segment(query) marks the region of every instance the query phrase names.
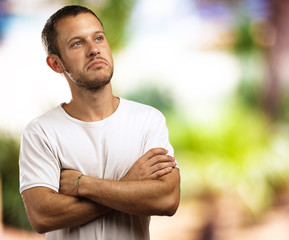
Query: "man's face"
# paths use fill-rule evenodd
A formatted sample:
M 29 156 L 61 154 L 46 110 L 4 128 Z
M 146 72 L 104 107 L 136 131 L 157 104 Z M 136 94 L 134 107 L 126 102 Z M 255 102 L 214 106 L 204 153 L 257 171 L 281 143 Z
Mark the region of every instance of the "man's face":
M 61 60 L 65 68 L 65 70 L 70 79 L 78 86 L 91 91 L 95 91 L 109 83 L 113 73 L 113 61 L 109 45 L 105 37 L 101 24 L 96 17 L 89 13 L 83 13 L 76 16 L 67 17 L 62 19 L 57 23 L 56 27 L 58 34 L 57 41 L 61 56 Z

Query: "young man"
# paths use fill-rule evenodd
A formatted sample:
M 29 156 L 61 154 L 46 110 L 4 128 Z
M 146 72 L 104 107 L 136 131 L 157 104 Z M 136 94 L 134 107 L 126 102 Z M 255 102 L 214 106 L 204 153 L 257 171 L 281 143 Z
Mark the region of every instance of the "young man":
M 136 240 L 149 239 L 149 220 L 151 215 L 173 215 L 178 207 L 180 195 L 180 178 L 169 140 L 164 116 L 154 108 L 113 96 L 110 80 L 113 74 L 113 59 L 100 21 L 93 12 L 86 8 L 78 6 L 67 6 L 54 13 L 47 22 L 41 35 L 47 52 L 47 63 L 52 70 L 65 76 L 71 89 L 72 99 L 68 104 L 64 103 L 31 122 L 23 132 L 20 154 L 20 189 L 30 222 L 36 231 L 42 233 L 46 232 L 46 238 L 55 240 L 60 239 L 105 239 Z

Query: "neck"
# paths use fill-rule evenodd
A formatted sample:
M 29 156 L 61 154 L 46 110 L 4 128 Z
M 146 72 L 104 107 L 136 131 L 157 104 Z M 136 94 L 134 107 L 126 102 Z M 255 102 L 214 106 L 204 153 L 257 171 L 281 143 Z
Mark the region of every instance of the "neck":
M 63 105 L 64 110 L 71 116 L 82 121 L 91 122 L 103 120 L 113 114 L 117 108 L 119 103 L 119 98 L 113 96 L 112 93 L 111 83 L 107 84 L 107 85 L 95 92 L 92 92 L 78 87 L 74 89 L 71 88 L 72 100 L 67 104 Z

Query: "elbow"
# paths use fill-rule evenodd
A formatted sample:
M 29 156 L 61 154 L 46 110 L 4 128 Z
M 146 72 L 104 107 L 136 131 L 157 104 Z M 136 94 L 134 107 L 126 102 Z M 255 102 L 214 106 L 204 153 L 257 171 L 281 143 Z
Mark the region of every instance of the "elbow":
M 31 225 L 35 232 L 36 232 L 40 234 L 46 233 L 46 231 L 45 226 L 44 226 L 39 223 L 35 221 L 32 221 L 31 219 L 29 220 Z
M 30 223 L 33 228 L 36 232 L 41 234 L 54 230 L 53 227 L 53 222 L 54 220 L 46 214 L 45 215 L 45 211 L 37 209 L 33 209 L 33 212 L 30 208 L 28 212 L 27 210 L 27 215 Z
M 175 189 L 173 192 L 168 195 L 164 196 L 163 197 L 162 202 L 161 200 L 159 206 L 160 211 L 161 211 L 159 215 L 168 216 L 173 216 L 176 212 L 179 206 L 180 200 L 180 191 L 179 189 Z
M 49 227 L 45 222 L 44 217 L 40 216 L 33 216 L 35 217 L 30 217 L 29 220 L 34 230 L 38 233 L 42 234 L 47 232 L 50 231 Z
M 168 216 L 170 217 L 174 215 L 176 212 L 178 208 L 180 200 L 180 197 L 178 196 L 172 196 L 167 198 L 162 202 L 160 210 L 160 214 L 158 215 Z
M 168 216 L 173 216 L 176 212 L 178 208 L 180 201 L 180 197 L 181 193 L 180 188 L 180 178 L 179 173 L 178 171 L 174 171 L 174 178 L 169 185 L 170 186 L 168 189 L 167 194 L 164 194 L 163 197 L 163 202 L 162 207 L 163 205 L 164 209 L 163 215 Z
M 44 234 L 44 233 L 48 232 L 44 226 L 36 225 L 33 226 L 32 224 L 32 226 L 35 231 L 40 234 Z
M 177 210 L 179 205 L 179 201 L 175 200 L 176 201 L 173 201 L 169 204 L 168 205 L 166 209 L 165 208 L 164 213 L 163 215 L 171 217 L 172 216 L 176 213 Z
M 173 206 L 175 207 L 170 207 L 172 208 L 168 209 L 165 215 L 170 217 L 174 215 L 176 212 L 178 208 L 178 206 Z
M 39 220 L 37 221 L 33 221 L 35 222 L 30 221 L 31 224 L 33 228 L 37 233 L 42 234 L 55 230 L 57 229 L 52 225 L 54 224 L 50 224 L 49 226 L 48 222 L 46 222 L 43 220 Z

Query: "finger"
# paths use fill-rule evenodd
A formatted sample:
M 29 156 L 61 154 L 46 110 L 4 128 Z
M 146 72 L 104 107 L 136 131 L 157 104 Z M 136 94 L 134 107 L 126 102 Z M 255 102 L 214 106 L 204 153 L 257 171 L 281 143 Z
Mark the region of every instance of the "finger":
M 164 168 L 155 172 L 151 175 L 151 179 L 154 180 L 154 179 L 158 179 L 163 176 L 170 173 L 171 171 L 172 173 L 173 168 L 171 167 L 166 167 L 168 168 Z
M 175 162 L 175 158 L 171 156 L 167 155 L 158 155 L 156 156 L 155 156 L 148 160 L 148 162 L 150 165 L 151 166 L 158 164 L 158 163 L 167 162 L 172 163 L 170 162 Z
M 149 159 L 157 155 L 164 155 L 168 153 L 169 152 L 165 149 L 163 148 L 153 148 L 149 150 L 142 156 L 145 157 Z
M 174 162 L 162 162 L 164 163 L 159 163 L 154 165 L 154 166 L 151 167 L 152 171 L 154 172 L 167 168 L 172 167 L 170 168 L 174 168 L 176 165 L 176 163 Z

